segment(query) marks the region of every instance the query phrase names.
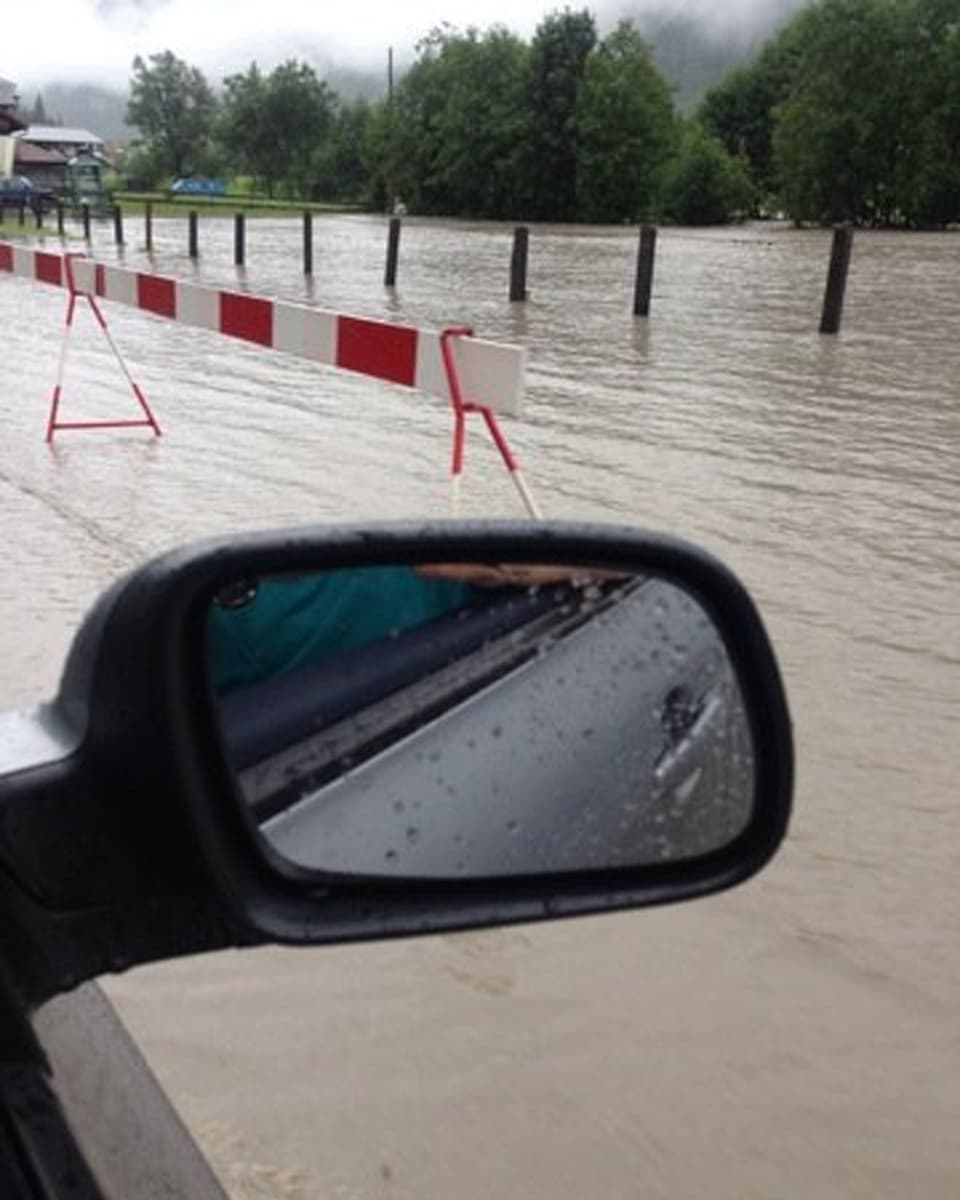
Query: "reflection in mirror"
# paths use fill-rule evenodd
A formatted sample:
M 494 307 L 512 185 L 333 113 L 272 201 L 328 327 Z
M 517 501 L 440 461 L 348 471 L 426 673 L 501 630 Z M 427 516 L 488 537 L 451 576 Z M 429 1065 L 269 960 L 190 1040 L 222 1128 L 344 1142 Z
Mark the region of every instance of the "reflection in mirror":
M 737 679 L 712 620 L 693 596 L 667 580 L 573 567 L 462 564 L 372 566 L 228 581 L 210 605 L 207 627 L 209 672 L 226 754 L 262 835 L 278 854 L 300 867 L 328 874 L 440 879 L 526 875 L 675 862 L 715 851 L 730 843 L 751 821 L 755 780 L 749 723 Z

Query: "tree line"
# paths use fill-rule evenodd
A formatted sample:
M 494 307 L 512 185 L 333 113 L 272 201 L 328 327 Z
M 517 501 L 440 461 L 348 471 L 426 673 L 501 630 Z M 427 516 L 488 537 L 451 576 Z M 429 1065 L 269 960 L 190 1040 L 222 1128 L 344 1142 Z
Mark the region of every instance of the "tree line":
M 214 89 L 202 72 L 167 52 L 134 61 L 127 120 L 142 133 L 124 168 L 134 185 L 147 186 L 185 174 L 245 174 L 268 196 L 348 201 L 383 210 L 401 201 L 412 212 L 472 217 L 561 221 L 629 222 L 650 219 L 705 225 L 766 212 L 782 212 L 800 222 L 927 226 L 960 221 L 960 0 L 816 0 L 771 38 L 752 62 L 729 71 L 690 117 L 682 115 L 638 28 L 626 19 L 601 38 L 591 11 L 567 9 L 548 14 L 527 41 L 498 26 L 462 31 L 444 24 L 418 43 L 415 60 L 387 97 L 344 101 L 304 62 L 288 61 L 266 74 L 255 64 Z
M 288 61 L 267 74 L 254 63 L 245 73 L 228 76 L 216 91 L 201 71 L 168 52 L 134 60 L 127 119 L 142 135 L 123 166 L 132 186 L 147 187 L 187 174 L 245 174 L 268 196 L 350 201 L 385 210 L 400 201 L 411 212 L 487 218 L 617 222 L 664 216 L 679 221 L 723 221 L 750 209 L 754 197 L 745 163 L 698 123 L 685 122 L 676 114 L 671 91 L 634 23 L 625 20 L 602 39 L 590 11 L 566 9 L 546 16 L 529 42 L 498 26 L 462 31 L 446 25 L 433 30 L 417 45 L 416 58 L 388 97 L 344 101 L 304 62 Z
M 759 202 L 780 209 L 798 222 L 822 223 L 849 222 L 868 226 L 939 227 L 960 221 L 960 0 L 820 0 L 803 11 L 766 44 L 753 63 L 733 70 L 706 96 L 699 113 L 703 125 L 748 164 Z

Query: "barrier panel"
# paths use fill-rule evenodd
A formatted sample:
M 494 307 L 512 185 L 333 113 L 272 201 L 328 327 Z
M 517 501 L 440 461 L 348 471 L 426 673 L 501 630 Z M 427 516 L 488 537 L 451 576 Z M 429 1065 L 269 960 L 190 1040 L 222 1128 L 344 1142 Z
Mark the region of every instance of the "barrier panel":
M 79 255 L 60 255 L 0 241 L 0 270 L 33 281 L 69 288 L 71 305 L 84 296 L 97 314 L 96 299 L 125 305 L 156 316 L 420 391 L 444 399 L 454 412 L 453 497 L 456 506 L 462 472 L 466 414 L 479 412 L 530 514 L 540 515 L 494 414 L 518 415 L 521 407 L 526 349 L 475 338 L 465 326 L 442 332 L 352 316 L 305 305 L 212 287 L 95 261 Z M 137 395 L 138 391 L 114 345 L 115 352 Z M 142 422 L 160 431 L 151 415 Z M 150 412 L 140 394 L 144 412 Z

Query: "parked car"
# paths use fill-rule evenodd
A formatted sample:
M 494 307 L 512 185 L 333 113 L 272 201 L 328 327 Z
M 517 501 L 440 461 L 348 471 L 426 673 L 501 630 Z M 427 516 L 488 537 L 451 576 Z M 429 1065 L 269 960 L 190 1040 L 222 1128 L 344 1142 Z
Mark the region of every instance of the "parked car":
M 0 206 L 7 208 L 30 208 L 33 213 L 50 211 L 55 205 L 57 197 L 53 191 L 36 186 L 30 179 L 24 176 L 11 176 L 0 180 Z
M 182 178 L 175 181 L 171 188 L 171 192 L 178 195 L 195 195 L 221 197 L 226 195 L 226 186 L 223 180 L 199 178 Z

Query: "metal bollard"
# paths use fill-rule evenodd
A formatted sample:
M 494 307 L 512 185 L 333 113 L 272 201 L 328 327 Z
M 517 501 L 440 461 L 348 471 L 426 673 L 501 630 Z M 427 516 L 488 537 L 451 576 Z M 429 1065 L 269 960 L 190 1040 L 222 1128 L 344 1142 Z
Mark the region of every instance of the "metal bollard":
M 823 334 L 837 334 L 840 328 L 853 241 L 853 228 L 847 225 L 837 227 L 834 231 L 819 332 Z
M 509 298 L 511 302 L 522 302 L 528 299 L 527 285 L 527 276 L 529 237 L 529 229 L 524 226 L 515 227 L 511 258 Z
M 396 283 L 401 227 L 401 219 L 397 217 L 391 217 L 389 224 L 387 255 L 384 282 L 385 287 L 394 287 Z
M 234 262 L 236 266 L 244 267 L 245 261 L 245 215 L 241 212 L 237 212 L 234 218 Z
M 303 273 L 308 276 L 313 275 L 313 214 L 309 211 L 304 211 L 303 216 Z
M 651 299 L 655 260 L 657 233 L 656 227 L 646 224 L 641 226 L 637 261 L 633 315 L 645 317 L 649 316 Z

